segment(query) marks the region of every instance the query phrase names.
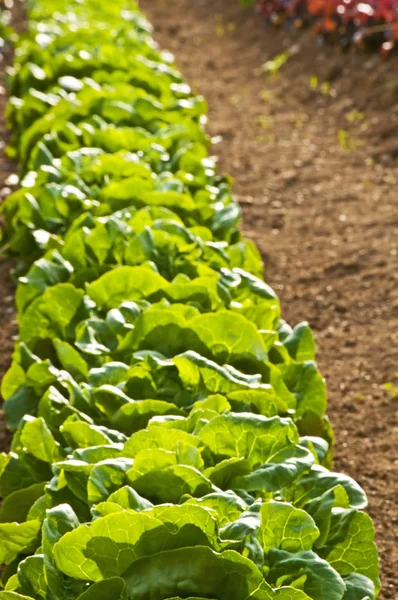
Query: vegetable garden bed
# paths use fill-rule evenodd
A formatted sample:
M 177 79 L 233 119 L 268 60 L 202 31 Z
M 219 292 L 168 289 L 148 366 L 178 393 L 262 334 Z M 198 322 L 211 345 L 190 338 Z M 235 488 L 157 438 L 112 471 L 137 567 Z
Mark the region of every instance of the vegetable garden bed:
M 242 241 L 238 230 L 239 208 L 231 196 L 228 181 L 216 175 L 203 131 L 205 103 L 183 82 L 166 55 L 159 55 L 152 47 L 146 22 L 133 10 L 118 15 L 119 4 L 105 8 L 102 23 L 96 5 L 86 2 L 76 9 L 83 18 L 73 36 L 68 30 L 73 13 L 53 21 L 50 1 L 31 12 L 31 24 L 40 19 L 40 28 L 20 48 L 12 91 L 14 99 L 8 112 L 25 181 L 3 207 L 8 224 L 3 243 L 19 259 L 20 281 L 17 292 L 20 338 L 12 367 L 2 384 L 6 416 L 15 433 L 11 453 L 4 461 L 0 484 L 5 500 L 2 507 L 3 561 L 11 563 L 4 576 L 8 591 L 2 597 L 62 598 L 123 597 L 161 598 L 182 597 L 344 598 L 373 597 L 379 581 L 371 521 L 360 509 L 367 503 L 362 489 L 349 477 L 329 472 L 332 436 L 325 414 L 326 398 L 324 383 L 314 364 L 314 342 L 307 324 L 292 329 L 280 320 L 278 299 L 261 278 L 262 264 L 254 245 Z M 96 55 L 92 45 L 102 39 Z

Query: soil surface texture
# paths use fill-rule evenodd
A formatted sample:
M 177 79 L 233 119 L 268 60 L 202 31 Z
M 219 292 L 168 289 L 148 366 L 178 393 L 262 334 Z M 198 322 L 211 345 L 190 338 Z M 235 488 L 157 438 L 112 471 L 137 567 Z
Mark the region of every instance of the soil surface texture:
M 335 468 L 355 477 L 369 494 L 369 511 L 375 521 L 381 557 L 383 584 L 381 600 L 398 600 L 398 206 L 396 188 L 398 181 L 398 81 L 392 62 L 384 62 L 379 56 L 356 53 L 340 55 L 332 48 L 318 49 L 309 33 L 265 29 L 252 10 L 239 7 L 237 0 L 141 0 L 140 4 L 155 26 L 155 38 L 174 53 L 187 81 L 206 97 L 209 104 L 209 134 L 222 137 L 214 147 L 222 172 L 230 172 L 234 178 L 234 191 L 243 208 L 245 234 L 256 242 L 264 258 L 267 282 L 280 294 L 284 319 L 293 324 L 308 319 L 317 339 L 319 365 L 329 384 L 329 413 L 336 433 Z M 0 377 L 10 363 L 16 328 L 14 304 L 14 284 L 8 274 L 13 263 L 0 258 Z M 16 164 L 3 153 L 8 137 L 3 119 L 6 101 L 4 83 L 0 82 L 0 195 L 3 199 L 16 185 Z M 273 63 L 263 66 L 283 53 L 289 57 L 283 66 L 272 75 Z M 9 439 L 3 424 L 0 428 L 0 450 L 6 450 Z M 9 52 L 0 56 L 0 80 L 11 57 Z M 18 2 L 14 7 L 14 22 L 21 27 L 23 15 Z
M 333 48 L 319 49 L 308 31 L 294 33 L 265 27 L 251 9 L 240 7 L 237 0 L 141 0 L 140 5 L 155 27 L 155 38 L 163 48 L 172 50 L 188 82 L 209 102 L 209 134 L 223 138 L 213 149 L 219 160 L 220 172 L 230 172 L 234 178 L 234 191 L 244 211 L 243 226 L 246 235 L 256 242 L 264 258 L 267 282 L 280 294 L 283 316 L 291 325 L 308 319 L 317 339 L 319 365 L 327 381 L 329 393 L 329 415 L 336 431 L 335 468 L 352 476 L 365 488 L 369 497 L 369 511 L 375 521 L 381 557 L 383 588 L 380 598 L 398 600 L 398 378 L 398 176 L 398 80 L 392 61 L 384 61 L 377 55 L 354 52 L 342 56 Z M 267 72 L 263 65 L 285 52 L 291 56 L 275 75 Z M 388 391 L 383 385 L 393 383 Z

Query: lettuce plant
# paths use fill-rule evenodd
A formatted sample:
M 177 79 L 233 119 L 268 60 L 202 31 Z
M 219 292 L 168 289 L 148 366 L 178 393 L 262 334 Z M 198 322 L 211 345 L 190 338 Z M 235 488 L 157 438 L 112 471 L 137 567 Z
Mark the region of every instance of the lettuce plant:
M 326 415 L 326 385 L 316 365 L 314 340 L 307 322 L 292 328 L 281 319 L 278 297 L 263 280 L 261 258 L 253 243 L 243 240 L 239 229 L 240 210 L 230 191 L 229 178 L 218 176 L 205 131 L 206 103 L 183 81 L 168 53 L 159 52 L 151 37 L 151 28 L 133 2 L 86 0 L 71 5 L 67 0 L 42 0 L 29 5 L 29 29 L 17 48 L 8 113 L 13 149 L 21 164 L 22 186 L 1 206 L 6 225 L 2 235 L 2 248 L 17 259 L 18 286 L 16 295 L 19 333 L 12 364 L 2 383 L 5 418 L 14 435 L 9 453 L 0 455 L 0 561 L 3 565 L 1 600 L 156 600 L 202 598 L 217 600 L 375 600 L 379 589 L 378 564 L 372 522 L 365 512 L 366 494 L 349 476 L 331 471 L 333 434 Z

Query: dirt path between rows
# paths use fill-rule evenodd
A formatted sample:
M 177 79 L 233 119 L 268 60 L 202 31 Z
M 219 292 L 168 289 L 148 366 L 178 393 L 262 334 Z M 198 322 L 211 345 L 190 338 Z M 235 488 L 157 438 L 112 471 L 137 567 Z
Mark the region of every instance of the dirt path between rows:
M 331 419 L 336 431 L 336 468 L 356 478 L 367 490 L 381 551 L 383 582 L 382 600 L 398 599 L 398 397 L 382 387 L 398 373 L 398 170 L 398 81 L 391 62 L 384 62 L 376 55 L 353 54 L 341 56 L 332 49 L 319 50 L 307 32 L 293 34 L 265 28 L 251 10 L 239 8 L 237 0 L 141 0 L 141 6 L 155 26 L 155 38 L 174 53 L 187 80 L 208 99 L 210 116 L 209 132 L 224 139 L 213 150 L 219 157 L 221 171 L 230 171 L 235 179 L 234 189 L 244 209 L 244 232 L 257 243 L 265 260 L 267 281 L 280 293 L 284 318 L 293 324 L 308 319 L 317 336 L 319 364 L 328 382 Z M 290 48 L 294 54 L 275 77 L 265 75 L 260 66 Z

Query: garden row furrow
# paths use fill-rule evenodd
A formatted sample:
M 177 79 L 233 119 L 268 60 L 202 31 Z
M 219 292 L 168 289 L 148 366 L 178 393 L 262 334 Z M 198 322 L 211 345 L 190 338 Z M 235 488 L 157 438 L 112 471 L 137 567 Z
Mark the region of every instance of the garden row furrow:
M 367 503 L 365 492 L 351 477 L 331 471 L 333 434 L 326 416 L 326 385 L 316 366 L 314 338 L 306 322 L 292 328 L 281 319 L 278 297 L 263 279 L 261 257 L 253 244 L 240 236 L 240 208 L 231 194 L 229 178 L 218 176 L 205 131 L 206 104 L 183 80 L 168 53 L 158 51 L 151 37 L 151 28 L 132 1 L 42 0 L 29 4 L 29 32 L 19 40 L 10 87 L 9 124 L 13 134 L 12 149 L 19 160 L 22 178 L 20 190 L 8 197 L 2 208 L 6 224 L 2 237 L 2 248 L 17 259 L 18 283 L 16 295 L 19 333 L 11 367 L 2 382 L 5 418 L 14 435 L 9 454 L 0 456 L 0 562 L 5 565 L 0 600 L 155 600 L 201 598 L 220 600 L 374 600 L 379 590 L 378 563 L 372 521 L 363 510 Z

